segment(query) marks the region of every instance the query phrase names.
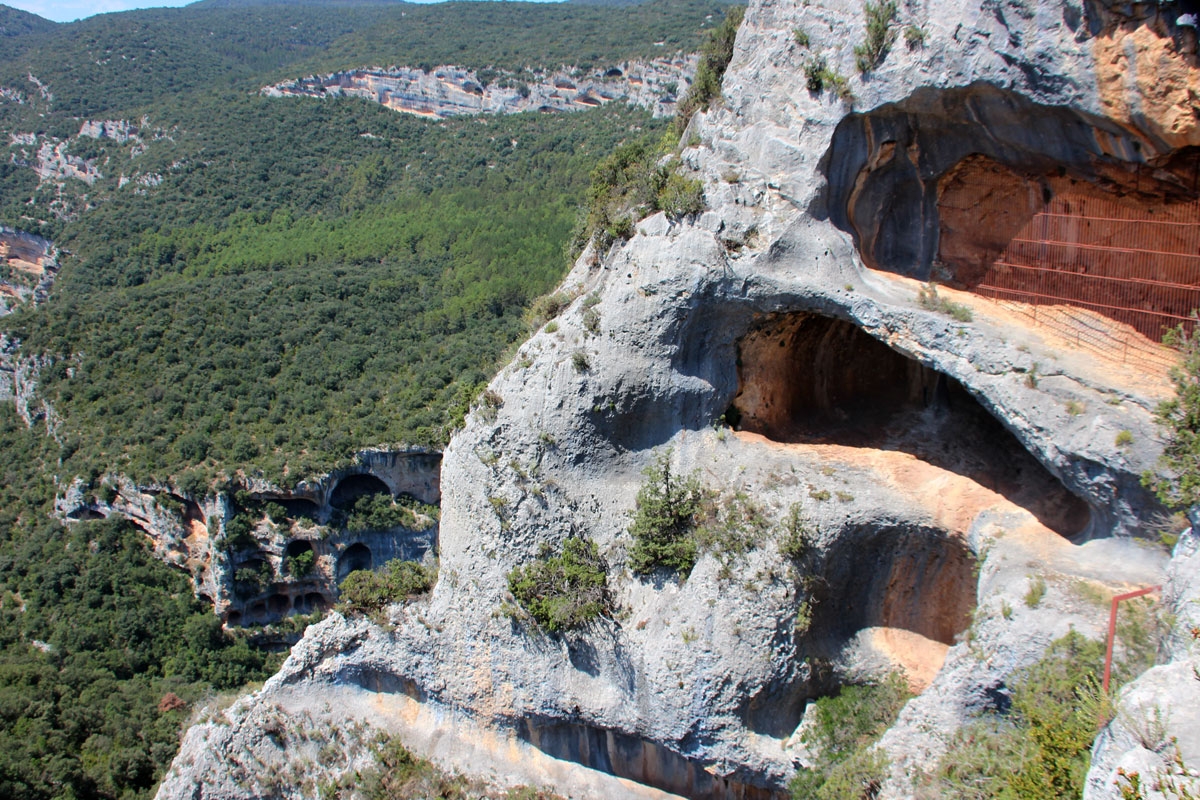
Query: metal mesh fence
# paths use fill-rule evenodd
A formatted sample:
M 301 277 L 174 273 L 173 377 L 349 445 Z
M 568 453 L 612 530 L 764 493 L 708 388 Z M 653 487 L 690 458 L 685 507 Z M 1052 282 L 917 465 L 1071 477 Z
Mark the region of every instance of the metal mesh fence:
M 1020 229 L 974 290 L 1003 304 L 1010 310 L 1028 315 L 1038 324 L 1052 327 L 1060 335 L 1084 347 L 1127 362 L 1140 358 L 1165 367 L 1176 362 L 1176 353 L 1158 344 L 1164 333 L 1180 324 L 1190 331 L 1194 323 L 1192 312 L 1200 307 L 1200 202 L 1142 207 L 1095 195 L 1068 192 L 1055 196 Z

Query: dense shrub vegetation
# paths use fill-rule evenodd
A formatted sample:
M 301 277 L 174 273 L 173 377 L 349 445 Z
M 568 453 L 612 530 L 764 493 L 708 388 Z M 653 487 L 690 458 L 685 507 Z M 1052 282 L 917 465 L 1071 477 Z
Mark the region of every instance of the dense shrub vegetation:
M 842 687 L 837 694 L 818 699 L 805 714 L 814 716 L 803 736 L 805 745 L 816 754 L 816 763 L 813 769 L 801 769 L 789 785 L 793 800 L 865 800 L 876 796 L 886 770 L 886 758 L 870 749 L 882 733 L 893 724 L 900 711 L 911 695 L 902 676 L 894 672 L 877 683 Z
M 144 532 L 127 523 L 114 521 L 79 522 L 67 530 L 51 521 L 53 442 L 39 431 L 28 431 L 8 404 L 0 407 L 0 797 L 31 799 L 146 797 L 176 751 L 180 729 L 194 705 L 214 689 L 232 689 L 270 675 L 280 660 L 224 633 L 212 610 L 194 599 L 188 577 L 156 560 L 146 547 Z
M 572 537 L 564 543 L 561 554 L 555 555 L 547 545 L 536 560 L 515 568 L 508 576 L 509 588 L 519 605 L 545 630 L 554 633 L 582 627 L 604 613 L 608 607 L 606 566 L 593 541 Z
M 426 566 L 415 562 L 396 559 L 388 562 L 380 571 L 360 570 L 349 573 L 340 586 L 341 599 L 350 611 L 365 612 L 377 611 L 387 606 L 427 592 L 433 587 L 437 576 L 437 566 Z
M 1100 724 L 1107 720 L 1111 710 L 1100 691 L 1099 677 L 1104 655 L 1104 646 L 1073 631 L 1053 643 L 1041 660 L 1014 676 L 1011 686 L 1011 708 L 987 714 L 960 732 L 933 779 L 930 797 L 956 796 L 970 800 L 996 798 L 1016 800 L 1080 796 L 1090 760 L 1090 749 Z M 1134 677 L 1127 672 L 1117 677 Z
M 1143 482 L 1154 489 L 1162 502 L 1173 508 L 1184 508 L 1200 503 L 1200 345 L 1195 334 L 1189 336 L 1181 329 L 1176 329 L 1166 339 L 1167 343 L 1180 349 L 1183 355 L 1182 363 L 1170 372 L 1175 388 L 1175 397 L 1160 404 L 1156 411 L 1156 418 L 1165 435 L 1165 446 L 1159 463 L 1166 475 L 1145 474 Z M 1131 433 L 1127 439 L 1132 442 Z
M 116 192 L 80 223 L 64 227 L 59 241 L 78 255 L 64 271 L 50 303 L 5 321 L 30 351 L 53 354 L 57 365 L 42 376 L 43 392 L 63 417 L 64 469 L 83 475 L 114 467 L 139 478 L 175 476 L 199 467 L 205 482 L 232 466 L 285 482 L 328 469 L 363 446 L 395 442 L 440 444 L 510 343 L 523 335 L 523 307 L 556 283 L 565 265 L 562 252 L 594 161 L 633 129 L 656 129 L 646 115 L 616 108 L 554 118 L 539 115 L 436 123 L 411 118 L 362 102 L 275 102 L 242 97 L 212 116 L 244 115 L 218 145 L 216 130 L 204 130 L 172 157 L 200 157 L 190 149 L 211 141 L 203 161 L 173 172 L 151 193 Z M 263 147 L 294 154 L 278 162 Z

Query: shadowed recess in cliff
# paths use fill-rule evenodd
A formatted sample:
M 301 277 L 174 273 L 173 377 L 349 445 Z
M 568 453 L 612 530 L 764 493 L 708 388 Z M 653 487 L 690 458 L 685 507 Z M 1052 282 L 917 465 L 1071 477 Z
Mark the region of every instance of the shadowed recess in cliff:
M 339 481 L 330 496 L 330 505 L 339 508 L 345 508 L 353 505 L 354 501 L 361 497 L 378 494 L 391 495 L 389 487 L 383 480 L 373 475 L 364 473 L 354 473 L 346 476 Z
M 802 312 L 769 316 L 740 340 L 738 361 L 739 389 L 729 416 L 742 429 L 781 442 L 814 442 L 903 451 L 943 469 L 963 475 L 1030 511 L 1047 527 L 1067 537 L 1083 532 L 1091 518 L 1087 505 L 1063 486 L 960 383 L 895 351 L 848 322 Z
M 519 720 L 517 734 L 547 755 L 695 800 L 784 800 L 789 796 L 784 789 L 753 785 L 733 778 L 714 775 L 703 764 L 650 741 L 611 730 L 557 719 L 534 718 Z
M 1150 218 L 1172 205 L 1196 200 L 1199 162 L 1195 148 L 1171 148 L 1148 135 L 1141 135 L 1104 118 L 1066 108 L 1039 105 L 1019 95 L 982 83 L 968 87 L 947 90 L 921 89 L 903 101 L 846 117 L 838 126 L 822 162 L 827 191 L 813 209 L 853 236 L 866 265 L 924 280 L 932 278 L 970 285 L 980 268 L 986 268 L 1020 226 L 1018 218 L 1029 203 L 1039 207 L 1066 190 L 1098 198 L 1120 199 Z M 1021 201 L 989 215 L 970 214 L 966 226 L 953 213 L 964 197 L 988 193 L 988 184 L 974 186 L 975 162 L 1007 170 L 1020 185 Z
M 746 701 L 746 724 L 758 733 L 782 739 L 795 730 L 807 701 L 837 692 L 840 682 L 832 670 L 818 667 L 840 661 L 846 646 L 866 631 L 894 667 L 905 672 L 911 683 L 916 677 L 916 663 L 923 662 L 933 672 L 940 668 L 947 649 L 968 626 L 976 604 L 974 558 L 964 538 L 937 528 L 917 525 L 853 525 L 842 529 L 815 568 L 808 603 L 813 617 L 806 630 L 796 634 L 798 658 L 790 671 Z M 888 642 L 900 642 L 904 648 L 892 650 Z

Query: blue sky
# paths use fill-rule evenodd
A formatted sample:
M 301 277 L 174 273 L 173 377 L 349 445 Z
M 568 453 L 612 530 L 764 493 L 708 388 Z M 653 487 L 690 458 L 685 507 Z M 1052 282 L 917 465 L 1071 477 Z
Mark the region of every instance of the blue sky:
M 3 4 L 18 8 L 58 22 L 66 22 L 97 14 L 139 8 L 171 6 L 176 7 L 184 5 L 193 0 L 168 0 L 159 2 L 140 0 L 2 0 Z

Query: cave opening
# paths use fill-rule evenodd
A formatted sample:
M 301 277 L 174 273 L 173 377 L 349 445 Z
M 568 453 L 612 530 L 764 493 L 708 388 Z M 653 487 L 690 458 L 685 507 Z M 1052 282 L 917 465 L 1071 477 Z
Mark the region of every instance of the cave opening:
M 320 508 L 318 504 L 311 500 L 303 498 L 288 498 L 273 500 L 284 508 L 289 518 L 297 519 L 317 520 L 320 512 Z
M 1086 502 L 1069 492 L 1022 444 L 957 381 L 897 352 L 850 323 L 812 313 L 796 312 L 770 316 L 745 335 L 739 344 L 739 390 L 726 419 L 737 419 L 738 428 L 778 442 L 834 444 L 905 452 L 937 467 L 965 476 L 1031 512 L 1043 525 L 1068 538 L 1085 531 L 1092 516 Z
M 311 541 L 307 540 L 298 539 L 289 541 L 285 549 L 285 558 L 296 558 L 305 553 L 313 552 L 313 546 Z
M 950 647 L 968 626 L 975 603 L 975 559 L 963 537 L 925 526 L 858 526 L 845 530 L 829 549 L 813 592 L 814 615 L 809 631 L 814 640 L 844 641 L 866 628 L 889 628 L 909 631 L 931 641 Z
M 833 665 L 843 663 L 848 649 L 868 648 L 887 668 L 901 670 L 915 691 L 923 690 L 941 667 L 948 650 L 968 628 L 976 605 L 976 561 L 964 537 L 933 527 L 917 525 L 852 525 L 842 529 L 814 570 L 807 602 L 812 618 L 806 630 L 797 633 L 798 665 L 804 665 L 747 700 L 744 714 L 747 726 L 758 733 L 782 739 L 795 731 L 808 701 L 837 693 L 847 680 Z
M 330 504 L 336 508 L 343 509 L 350 507 L 359 497 L 381 494 L 391 495 L 391 491 L 386 483 L 381 479 L 373 475 L 365 473 L 357 473 L 342 478 L 335 487 L 330 497 Z
M 182 510 L 182 518 L 186 525 L 195 522 L 204 525 L 208 522 L 199 504 L 192 500 L 180 499 Z
M 338 560 L 337 571 L 337 578 L 339 583 L 353 571 L 362 570 L 370 570 L 372 566 L 372 555 L 370 550 L 364 543 L 354 543 L 347 548 Z
M 324 595 L 318 592 L 310 592 L 296 597 L 294 601 L 294 610 L 298 613 L 303 614 L 326 610 L 329 606 L 329 601 Z
M 1081 309 L 1127 327 L 1137 347 L 1159 343 L 1163 332 L 1181 323 L 1190 328 L 1190 314 L 1200 303 L 1200 149 L 1156 134 L 1152 123 L 1146 131 L 1065 107 L 1040 105 L 1016 93 L 985 84 L 946 90 L 921 89 L 902 101 L 846 117 L 837 128 L 822 163 L 827 189 L 812 211 L 851 234 L 866 266 L 923 280 L 934 280 L 1024 307 L 1048 305 Z M 1092 349 L 1125 353 L 1127 330 L 1093 334 Z M 1087 325 L 1062 322 L 1082 345 Z
M 267 609 L 270 614 L 276 616 L 282 616 L 286 614 L 291 607 L 292 604 L 287 595 L 277 593 L 270 596 L 267 601 Z

